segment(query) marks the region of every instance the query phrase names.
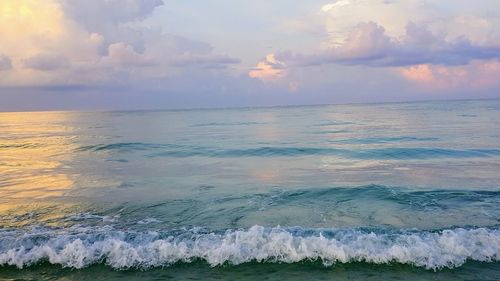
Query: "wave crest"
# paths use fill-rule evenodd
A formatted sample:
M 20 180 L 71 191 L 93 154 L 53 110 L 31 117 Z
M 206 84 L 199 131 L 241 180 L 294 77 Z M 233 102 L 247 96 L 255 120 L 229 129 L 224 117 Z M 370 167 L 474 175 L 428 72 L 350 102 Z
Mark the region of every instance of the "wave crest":
M 65 267 L 82 268 L 98 263 L 105 263 L 115 269 L 140 268 L 148 268 L 169 265 L 176 263 L 203 260 L 212 266 L 227 264 L 236 265 L 249 262 L 267 262 L 290 263 L 321 260 L 326 266 L 336 263 L 363 262 L 379 264 L 397 263 L 408 264 L 433 270 L 458 267 L 469 260 L 485 262 L 500 261 L 500 230 L 483 228 L 471 229 L 456 228 L 437 232 L 423 231 L 370 231 L 358 229 L 330 230 L 291 228 L 265 228 L 261 226 L 254 226 L 247 230 L 229 230 L 224 233 L 216 233 L 202 232 L 198 229 L 173 233 L 149 232 L 129 232 L 114 230 L 109 227 L 93 228 L 75 228 L 63 230 L 34 230 L 26 232 L 19 230 L 1 230 L 0 235 L 0 265 L 9 265 L 21 268 L 45 261 Z

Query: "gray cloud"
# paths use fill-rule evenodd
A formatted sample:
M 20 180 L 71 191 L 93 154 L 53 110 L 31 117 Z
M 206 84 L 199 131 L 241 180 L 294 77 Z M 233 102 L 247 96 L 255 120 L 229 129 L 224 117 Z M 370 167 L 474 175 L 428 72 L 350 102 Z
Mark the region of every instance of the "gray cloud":
M 173 61 L 172 65 L 180 67 L 189 66 L 195 66 L 199 65 L 210 68 L 223 68 L 228 65 L 235 64 L 239 64 L 241 60 L 222 55 L 199 55 L 187 53 L 180 56 Z
M 45 53 L 47 54 L 38 54 L 23 60 L 23 66 L 27 68 L 44 71 L 50 71 L 68 67 L 70 64 L 68 60 L 64 56 L 53 54 Z
M 109 25 L 114 25 L 127 22 L 142 20 L 149 16 L 156 7 L 163 5 L 163 0 L 108 0 L 104 1 L 100 0 L 60 0 L 61 4 L 66 14 L 72 17 L 73 19 L 82 24 L 90 31 L 97 32 Z
M 465 65 L 473 60 L 500 59 L 500 45 L 477 45 L 467 38 L 463 37 L 450 41 L 445 40 L 443 36 L 437 37 L 424 27 L 410 22 L 406 28 L 406 33 L 401 39 L 393 38 L 387 35 L 383 27 L 373 22 L 369 22 L 358 25 L 341 45 L 311 55 L 295 54 L 287 51 L 276 55 L 277 59 L 291 64 L 306 65 L 336 64 L 353 65 L 362 65 L 376 67 L 408 66 L 422 64 L 449 65 Z
M 4 70 L 8 70 L 12 69 L 12 64 L 11 60 L 8 56 L 1 54 L 0 55 L 0 71 Z
M 144 40 L 142 34 L 144 30 L 132 28 L 126 24 L 128 23 L 139 22 L 150 16 L 156 8 L 163 5 L 163 0 L 108 0 L 104 1 L 100 0 L 59 0 L 62 8 L 66 16 L 70 18 L 75 22 L 83 27 L 86 31 L 102 35 L 104 39 L 104 43 L 101 50 L 101 54 L 106 54 L 108 45 L 119 42 L 123 42 L 133 47 L 136 52 L 144 52 Z

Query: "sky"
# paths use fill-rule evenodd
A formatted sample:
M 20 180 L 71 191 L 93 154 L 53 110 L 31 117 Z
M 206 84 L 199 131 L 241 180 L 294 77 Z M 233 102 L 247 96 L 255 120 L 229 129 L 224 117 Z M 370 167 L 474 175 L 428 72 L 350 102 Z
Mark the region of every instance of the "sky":
M 307 0 L 48 0 L 0 0 L 0 111 L 51 110 L 151 109 L 225 107 L 384 102 L 461 99 L 500 98 L 500 0 Z

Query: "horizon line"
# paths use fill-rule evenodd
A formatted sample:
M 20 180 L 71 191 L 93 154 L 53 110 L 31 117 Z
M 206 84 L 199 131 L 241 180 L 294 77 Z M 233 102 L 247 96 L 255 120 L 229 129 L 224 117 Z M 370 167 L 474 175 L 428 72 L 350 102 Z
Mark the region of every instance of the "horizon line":
M 83 113 L 106 112 L 142 112 L 140 111 L 149 112 L 156 112 L 168 111 L 172 112 L 181 111 L 203 111 L 218 110 L 255 109 L 278 108 L 312 107 L 331 106 L 354 105 L 371 105 L 394 104 L 415 103 L 438 102 L 458 102 L 477 101 L 500 100 L 500 97 L 494 97 L 490 98 L 470 98 L 448 99 L 426 99 L 418 100 L 396 101 L 365 102 L 320 103 L 316 104 L 291 104 L 263 105 L 247 106 L 207 107 L 196 107 L 174 108 L 161 108 L 113 109 L 63 109 L 59 110 L 55 109 L 25 110 L 16 111 L 18 110 L 8 111 L 0 110 L 0 114 L 13 113 L 26 113 L 49 112 L 78 112 Z

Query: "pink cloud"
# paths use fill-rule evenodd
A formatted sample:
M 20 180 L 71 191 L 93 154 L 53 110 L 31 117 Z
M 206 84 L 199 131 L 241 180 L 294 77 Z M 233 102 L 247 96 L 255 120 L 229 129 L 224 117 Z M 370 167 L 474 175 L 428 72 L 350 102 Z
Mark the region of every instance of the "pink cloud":
M 259 79 L 265 81 L 270 81 L 278 79 L 284 77 L 286 74 L 286 69 L 284 64 L 276 58 L 274 54 L 268 54 L 265 59 L 258 63 L 257 66 L 250 70 L 248 74 L 250 77 Z
M 442 90 L 465 89 L 475 90 L 484 89 L 500 86 L 500 63 L 499 61 L 472 61 L 469 65 L 459 66 L 450 66 L 423 64 L 397 69 L 398 73 L 408 80 L 415 83 L 420 86 L 432 90 Z

